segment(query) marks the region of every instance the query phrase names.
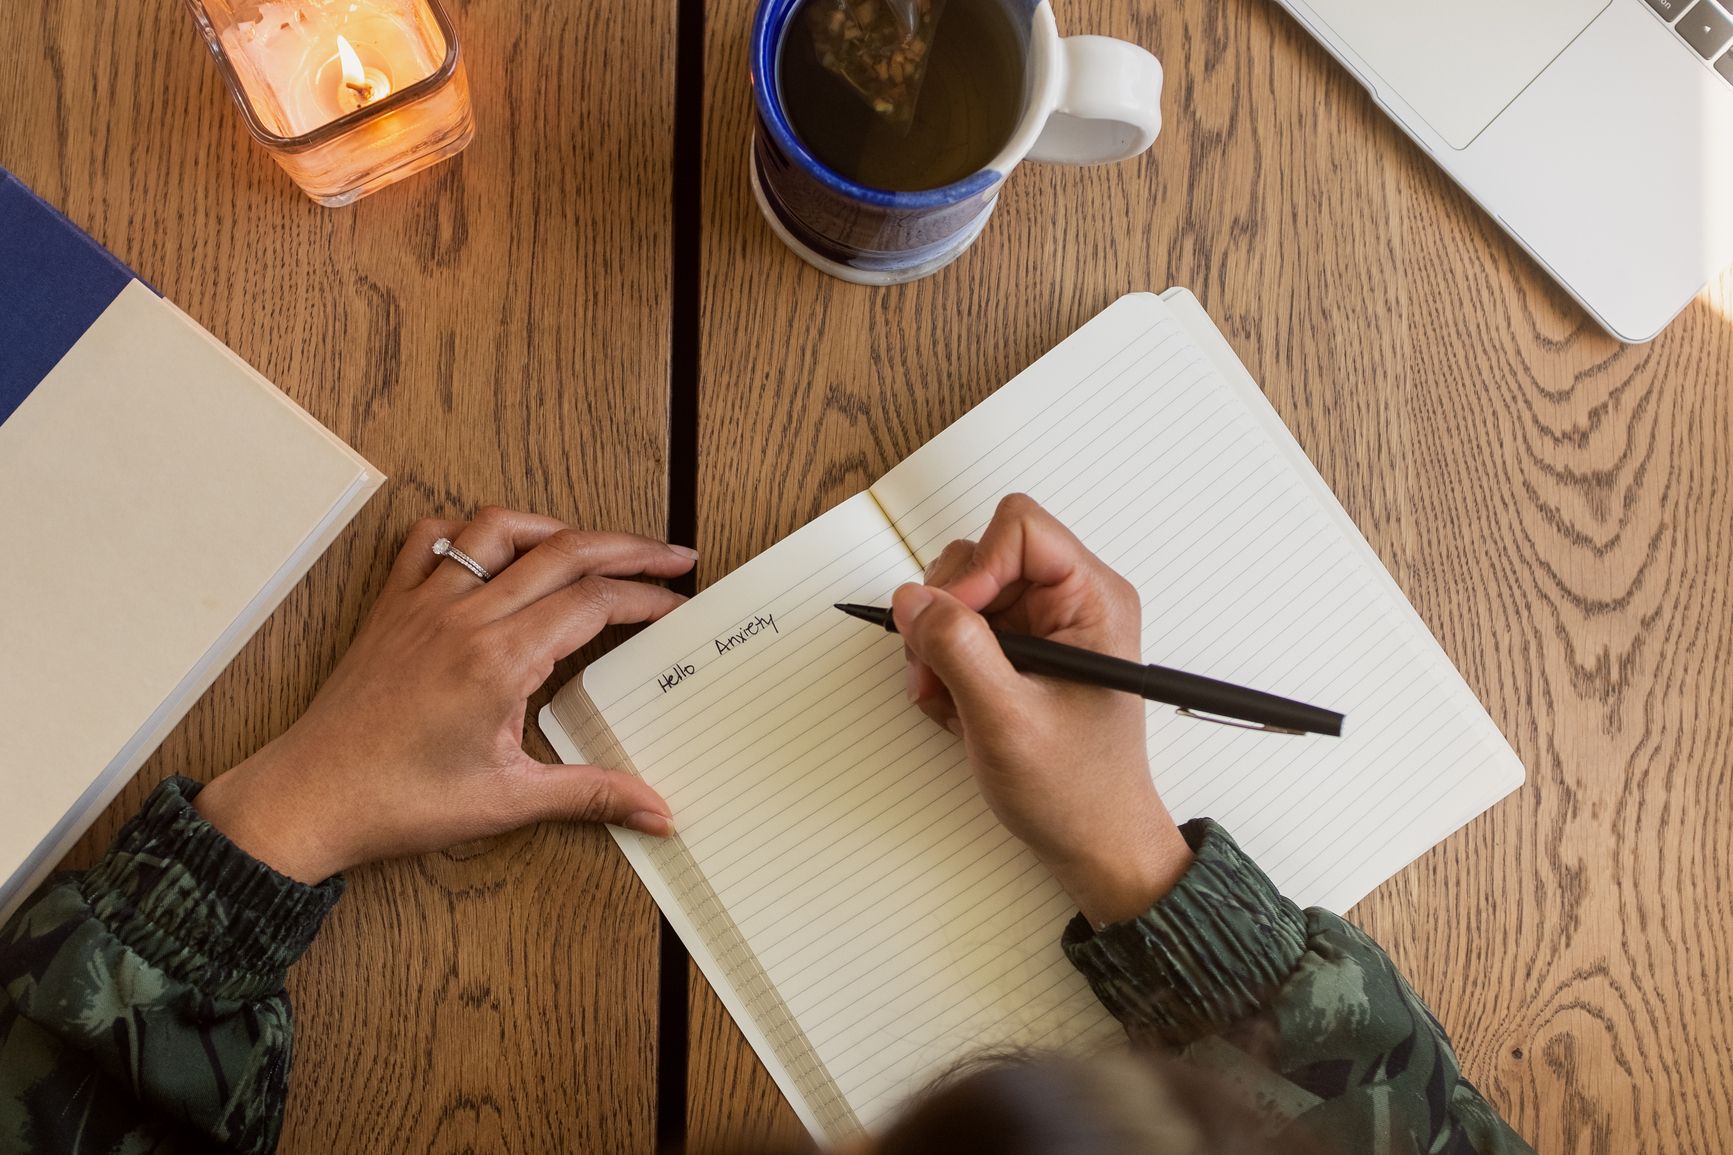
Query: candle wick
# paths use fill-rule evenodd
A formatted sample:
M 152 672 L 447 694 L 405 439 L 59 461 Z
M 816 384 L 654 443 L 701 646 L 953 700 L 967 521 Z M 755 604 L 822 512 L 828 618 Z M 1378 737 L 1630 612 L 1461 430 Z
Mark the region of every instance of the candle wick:
M 345 85 L 354 93 L 360 101 L 367 102 L 372 100 L 375 86 L 370 80 L 358 81 L 345 81 Z

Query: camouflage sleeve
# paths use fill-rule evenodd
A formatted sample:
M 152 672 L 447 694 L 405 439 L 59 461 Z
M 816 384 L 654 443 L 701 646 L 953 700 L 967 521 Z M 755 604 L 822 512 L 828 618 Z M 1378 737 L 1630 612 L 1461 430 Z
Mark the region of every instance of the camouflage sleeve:
M 1220 826 L 1202 819 L 1182 828 L 1196 859 L 1178 886 L 1141 917 L 1095 931 L 1080 917 L 1065 930 L 1063 949 L 1136 1042 L 1176 1049 L 1189 1061 L 1214 1072 L 1259 1114 L 1272 1133 L 1312 1139 L 1326 1150 L 1514 1155 L 1533 1152 L 1464 1078 L 1446 1033 L 1377 945 L 1338 916 L 1316 909 L 1303 911 L 1284 897 Z
M 339 878 L 311 888 L 276 873 L 229 842 L 190 807 L 198 784 L 175 777 L 161 784 L 92 871 L 53 878 L 0 930 L 0 1150 L 123 1153 L 225 1150 L 269 1153 L 277 1142 L 290 1058 L 292 1017 L 284 985 L 285 971 L 305 950 L 343 888 Z

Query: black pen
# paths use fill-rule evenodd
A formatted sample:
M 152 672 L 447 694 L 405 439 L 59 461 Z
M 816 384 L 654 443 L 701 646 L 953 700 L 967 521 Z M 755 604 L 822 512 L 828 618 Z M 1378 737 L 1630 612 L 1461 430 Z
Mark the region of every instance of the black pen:
M 1236 720 L 1230 723 L 1278 733 L 1341 736 L 1343 714 L 1218 680 L 1155 665 L 1146 665 L 1033 636 L 993 630 L 1010 664 L 1018 671 L 1131 693 L 1178 708 L 1181 713 L 1207 721 Z M 898 632 L 889 608 L 838 603 L 835 608 L 893 633 Z

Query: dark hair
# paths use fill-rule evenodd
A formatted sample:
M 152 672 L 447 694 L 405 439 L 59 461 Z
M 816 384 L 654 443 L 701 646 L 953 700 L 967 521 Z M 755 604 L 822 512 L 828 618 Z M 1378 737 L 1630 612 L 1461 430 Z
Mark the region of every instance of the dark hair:
M 1278 1147 L 1262 1132 L 1250 1110 L 1203 1073 L 1178 1062 L 1145 1052 L 1114 1051 L 1086 1057 L 1023 1053 L 986 1055 L 969 1061 L 932 1083 L 892 1121 L 873 1148 L 883 1155 L 1176 1155 L 1276 1155 Z M 1295 1144 L 1284 1139 L 1280 1155 L 1293 1155 Z
M 967 1060 L 933 1081 L 889 1120 L 867 1150 L 873 1155 L 1320 1155 L 1314 1144 L 1283 1133 L 1279 1139 L 1268 1135 L 1256 1110 L 1218 1077 L 1181 1061 L 1146 1051 L 1112 1050 L 1090 1056 L 1024 1051 L 988 1053 Z

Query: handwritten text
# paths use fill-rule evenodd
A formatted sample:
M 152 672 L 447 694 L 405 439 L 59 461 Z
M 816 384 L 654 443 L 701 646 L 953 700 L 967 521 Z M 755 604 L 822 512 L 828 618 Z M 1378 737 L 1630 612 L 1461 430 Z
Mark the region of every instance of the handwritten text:
M 695 665 L 687 663 L 677 663 L 658 677 L 658 684 L 662 692 L 666 693 L 689 677 L 693 676 L 696 671 Z
M 717 655 L 728 653 L 737 646 L 742 645 L 752 638 L 763 632 L 779 633 L 773 614 L 760 614 L 745 623 L 731 634 L 714 639 Z

